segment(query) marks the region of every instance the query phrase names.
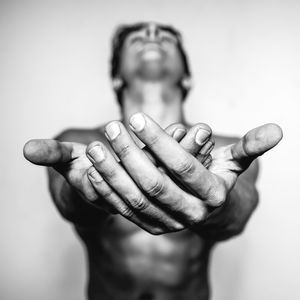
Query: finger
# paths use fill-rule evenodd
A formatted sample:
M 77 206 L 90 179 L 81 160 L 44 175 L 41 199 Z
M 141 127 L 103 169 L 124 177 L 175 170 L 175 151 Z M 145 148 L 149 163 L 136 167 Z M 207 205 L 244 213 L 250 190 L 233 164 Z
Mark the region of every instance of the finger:
M 247 169 L 254 159 L 271 149 L 279 143 L 283 136 L 282 129 L 278 125 L 274 124 L 266 124 L 259 127 L 255 128 L 250 131 L 241 139 L 235 144 L 231 145 L 231 154 L 233 159 L 233 163 L 235 163 L 237 172 L 242 172 Z
M 148 232 L 152 234 L 157 234 L 164 233 L 166 230 L 160 227 L 152 221 L 148 222 L 142 218 L 124 202 L 121 198 L 110 186 L 103 178 L 97 170 L 92 166 L 88 171 L 88 177 L 91 183 L 98 194 L 98 199 L 91 203 L 96 206 L 101 208 L 104 206 L 109 212 L 114 214 L 118 213 L 129 220 Z
M 98 195 L 97 199 L 92 202 L 91 203 L 97 207 L 104 208 L 109 212 L 114 214 L 119 213 L 124 217 L 128 219 L 137 225 L 150 233 L 156 234 L 160 233 L 158 226 L 154 226 L 146 222 L 139 217 L 121 198 L 109 185 L 95 168 L 93 165 L 88 171 L 88 177 L 92 185 L 96 191 Z
M 188 152 L 197 157 L 198 161 L 202 163 L 207 159 L 210 153 L 214 147 L 215 142 L 213 137 L 211 135 L 211 130 L 209 126 L 203 123 L 200 123 L 194 126 L 188 131 L 183 124 L 179 123 L 169 125 L 165 130 L 166 133 L 171 136 Z M 158 165 L 155 159 L 149 150 L 148 150 L 146 146 L 142 149 L 154 165 Z
M 153 200 L 158 205 L 166 209 L 176 215 L 180 215 L 188 220 L 190 217 L 194 220 L 196 214 L 201 217 L 205 214 L 205 210 L 203 207 L 203 203 L 193 196 L 185 192 L 179 187 L 166 175 L 158 170 L 158 168 L 154 166 L 144 153 L 134 142 L 122 123 L 118 122 L 112 122 L 106 126 L 106 132 L 112 147 L 130 176 L 141 190 Z M 180 149 L 179 145 L 173 138 L 169 137 Z
M 205 144 L 196 156 L 199 162 L 200 161 L 206 168 L 207 166 L 203 163 L 210 157 L 211 160 L 211 155 L 210 155 L 212 151 L 213 150 L 215 145 L 215 141 L 213 137 L 210 137 L 210 138 Z
M 123 200 L 129 207 L 133 211 L 138 215 L 143 216 L 146 220 L 155 221 L 162 227 L 166 228 L 173 231 L 183 229 L 183 226 L 149 201 L 141 191 L 132 179 L 114 158 L 112 155 L 102 143 L 98 142 L 94 142 L 87 147 L 87 155 L 93 164 L 95 168 L 109 185 Z M 141 154 L 145 155 L 143 152 L 131 139 L 132 143 Z M 124 211 L 119 212 L 131 220 L 132 215 L 124 215 Z M 135 163 L 139 160 L 136 157 Z M 112 129 L 109 132 L 110 135 L 112 133 Z M 116 152 L 117 155 L 121 153 Z M 149 163 L 151 162 L 146 158 Z M 112 123 L 116 125 L 116 122 Z M 122 160 L 121 155 L 120 159 Z
M 23 153 L 25 158 L 31 162 L 38 165 L 47 166 L 51 166 L 60 163 L 65 163 L 70 161 L 73 159 L 72 154 L 73 144 L 69 142 L 60 142 L 56 140 L 50 139 L 34 139 L 36 140 L 31 140 L 26 143 L 23 149 Z
M 131 117 L 130 124 L 138 137 L 165 166 L 171 173 L 190 189 L 191 189 L 204 200 L 210 197 L 211 189 L 215 186 L 216 180 L 215 176 L 208 171 L 202 164 L 198 162 L 196 158 L 183 149 L 175 140 L 167 135 L 151 118 L 146 115 L 141 113 L 137 113 Z
M 96 206 L 106 209 L 109 213 L 117 213 L 121 212 L 122 215 L 134 215 L 133 211 L 127 206 L 111 187 L 107 184 L 103 178 L 95 168 L 94 165 L 88 169 L 87 174 L 91 184 L 97 193 L 97 198 L 90 202 Z
M 210 127 L 206 124 L 202 123 L 199 123 L 191 127 L 187 133 L 181 141 L 180 144 L 186 151 L 190 153 L 194 156 L 202 150 L 204 156 L 206 153 L 207 155 L 206 150 L 210 150 L 209 146 L 212 146 L 212 138 L 211 140 L 212 131 Z M 207 143 L 209 143 L 209 144 L 207 147 Z
M 210 166 L 212 162 L 212 156 L 209 154 L 204 160 L 202 163 L 204 167 L 208 169 Z
M 165 132 L 169 135 L 173 137 L 177 142 L 180 142 L 185 135 L 187 131 L 184 125 L 180 123 L 174 123 L 176 124 L 172 124 L 165 129 Z M 146 146 L 144 146 L 143 151 L 154 165 L 157 166 L 157 162 L 149 150 Z
M 170 125 L 165 129 L 165 131 L 168 135 L 172 137 L 178 142 L 180 142 L 187 132 L 187 130 L 183 124 L 179 123 L 175 123 Z

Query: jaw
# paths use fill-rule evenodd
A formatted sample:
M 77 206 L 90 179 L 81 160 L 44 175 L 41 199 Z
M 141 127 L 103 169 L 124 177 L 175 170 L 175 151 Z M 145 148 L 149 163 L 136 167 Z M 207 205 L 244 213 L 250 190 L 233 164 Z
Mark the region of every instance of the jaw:
M 142 63 L 136 74 L 140 79 L 144 81 L 157 82 L 162 81 L 167 77 L 167 73 L 164 67 L 163 66 L 162 62 L 158 61 L 150 62 L 147 61 Z

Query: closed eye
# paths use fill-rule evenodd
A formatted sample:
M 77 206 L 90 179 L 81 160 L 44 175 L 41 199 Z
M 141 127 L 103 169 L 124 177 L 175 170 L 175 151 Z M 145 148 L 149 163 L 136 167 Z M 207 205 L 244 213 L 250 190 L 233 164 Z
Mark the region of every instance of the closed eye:
M 134 37 L 132 37 L 130 41 L 130 44 L 133 44 L 142 43 L 144 39 L 142 37 L 138 36 Z

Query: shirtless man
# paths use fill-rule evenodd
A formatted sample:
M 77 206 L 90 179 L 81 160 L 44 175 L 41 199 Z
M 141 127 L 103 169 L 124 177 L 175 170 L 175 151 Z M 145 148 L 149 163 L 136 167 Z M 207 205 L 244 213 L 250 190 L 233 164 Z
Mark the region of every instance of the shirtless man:
M 24 146 L 24 155 L 32 163 L 49 167 L 49 182 L 51 194 L 58 209 L 64 218 L 72 222 L 86 246 L 89 265 L 88 299 L 93 300 L 99 299 L 134 300 L 209 300 L 208 263 L 212 246 L 218 241 L 227 239 L 241 232 L 257 204 L 258 196 L 255 186 L 258 170 L 255 159 L 276 145 L 282 138 L 281 128 L 274 124 L 267 124 L 251 130 L 241 139 L 213 136 L 208 125 L 201 123 L 191 126 L 184 120 L 182 103 L 188 91 L 190 73 L 179 33 L 171 27 L 153 23 L 142 23 L 121 27 L 116 34 L 113 43 L 112 76 L 114 87 L 121 107 L 122 119 L 94 129 L 70 129 L 63 132 L 54 140 L 31 140 Z M 215 148 L 210 156 L 215 141 Z

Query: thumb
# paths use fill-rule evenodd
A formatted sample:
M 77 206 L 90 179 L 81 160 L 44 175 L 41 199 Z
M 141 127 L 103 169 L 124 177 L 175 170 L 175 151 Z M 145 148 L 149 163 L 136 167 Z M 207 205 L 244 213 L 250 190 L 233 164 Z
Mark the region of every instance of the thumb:
M 28 141 L 24 146 L 23 153 L 25 158 L 32 163 L 43 166 L 52 166 L 59 163 L 64 163 L 68 162 L 72 160 L 72 150 L 73 148 L 72 143 L 66 142 L 60 142 L 56 140 L 50 139 L 36 139 Z
M 240 167 L 242 173 L 251 164 L 254 159 L 268 151 L 274 147 L 279 143 L 283 136 L 282 130 L 277 124 L 269 123 L 253 129 L 250 131 L 241 139 L 235 144 L 232 145 L 231 150 L 232 155 L 233 159 Z

